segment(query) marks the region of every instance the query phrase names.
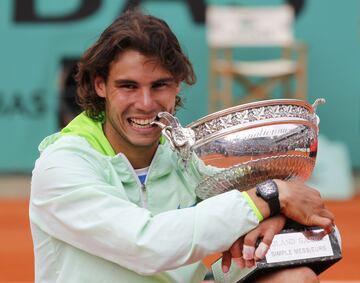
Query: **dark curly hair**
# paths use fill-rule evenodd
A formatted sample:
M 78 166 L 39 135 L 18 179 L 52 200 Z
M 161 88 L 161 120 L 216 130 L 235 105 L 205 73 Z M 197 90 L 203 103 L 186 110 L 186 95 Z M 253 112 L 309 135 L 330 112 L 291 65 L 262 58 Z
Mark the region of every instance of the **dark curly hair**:
M 97 95 L 94 85 L 94 81 L 95 77 L 100 76 L 106 81 L 108 77 L 109 69 L 110 64 L 117 58 L 120 53 L 130 49 L 135 50 L 147 57 L 155 58 L 163 68 L 167 70 L 179 82 L 184 82 L 189 85 L 196 83 L 196 77 L 191 63 L 187 57 L 183 52 L 176 37 L 165 21 L 150 15 L 145 15 L 137 10 L 131 10 L 126 12 L 120 16 L 108 27 L 103 32 L 95 44 L 86 51 L 81 58 L 78 64 L 78 71 L 76 75 L 77 86 L 77 99 L 78 103 L 88 116 L 96 120 L 102 119 L 102 114 L 105 109 L 105 99 Z M 176 101 L 176 107 L 182 106 L 181 96 L 177 96 Z

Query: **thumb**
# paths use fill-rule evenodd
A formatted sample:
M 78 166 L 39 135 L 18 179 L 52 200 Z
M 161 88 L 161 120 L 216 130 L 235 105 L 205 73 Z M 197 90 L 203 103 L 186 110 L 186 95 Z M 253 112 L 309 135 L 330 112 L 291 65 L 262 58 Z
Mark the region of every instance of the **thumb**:
M 318 215 L 312 215 L 309 220 L 309 223 L 305 225 L 312 226 L 318 226 L 324 229 L 326 233 L 330 233 L 332 231 L 333 227 L 333 221 L 330 219 L 329 218 Z

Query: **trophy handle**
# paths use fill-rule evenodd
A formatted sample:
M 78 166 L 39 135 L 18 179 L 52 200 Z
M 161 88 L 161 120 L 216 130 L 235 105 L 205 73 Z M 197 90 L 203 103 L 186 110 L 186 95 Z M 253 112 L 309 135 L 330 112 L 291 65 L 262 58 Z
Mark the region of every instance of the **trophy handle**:
M 326 102 L 327 101 L 323 98 L 319 98 L 315 100 L 316 101 L 312 104 L 313 110 L 314 108 L 314 113 L 316 113 L 317 107 L 322 104 L 325 104 Z
M 326 102 L 327 101 L 323 98 L 319 98 L 317 99 L 316 99 L 312 105 L 312 107 L 314 111 L 313 117 L 312 119 L 316 124 L 318 126 L 320 122 L 320 118 L 317 116 L 316 111 L 318 106 L 322 104 L 325 104 Z
M 193 151 L 193 146 L 195 143 L 195 132 L 190 128 L 182 127 L 178 119 L 171 114 L 167 112 L 159 112 L 157 116 L 161 119 L 162 118 L 165 120 L 166 124 L 159 121 L 152 122 L 152 124 L 156 124 L 158 126 L 162 129 L 162 133 L 169 142 L 172 150 L 177 152 L 180 157 L 184 163 L 185 167 L 187 167 L 188 162 L 191 158 Z

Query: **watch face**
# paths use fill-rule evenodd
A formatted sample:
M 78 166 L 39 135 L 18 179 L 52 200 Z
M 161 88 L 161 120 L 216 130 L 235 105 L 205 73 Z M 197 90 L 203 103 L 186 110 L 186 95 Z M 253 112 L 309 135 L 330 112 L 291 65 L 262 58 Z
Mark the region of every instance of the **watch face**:
M 269 199 L 273 198 L 278 197 L 278 192 L 276 184 L 271 181 L 267 181 L 258 185 L 259 192 L 263 198 Z
M 268 182 L 266 183 L 264 183 L 261 189 L 263 193 L 263 194 L 267 195 L 271 195 L 277 191 L 275 186 L 272 183 Z

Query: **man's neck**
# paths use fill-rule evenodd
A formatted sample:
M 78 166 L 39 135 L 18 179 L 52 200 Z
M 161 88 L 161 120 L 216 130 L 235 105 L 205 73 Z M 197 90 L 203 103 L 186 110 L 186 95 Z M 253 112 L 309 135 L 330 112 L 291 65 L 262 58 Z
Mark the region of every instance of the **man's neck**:
M 133 167 L 134 169 L 138 169 L 143 168 L 150 166 L 151 162 L 156 151 L 157 147 L 150 151 L 149 148 L 145 148 L 139 147 L 137 151 L 135 153 L 133 150 L 128 152 L 124 152 L 124 150 L 120 150 L 127 158 Z

